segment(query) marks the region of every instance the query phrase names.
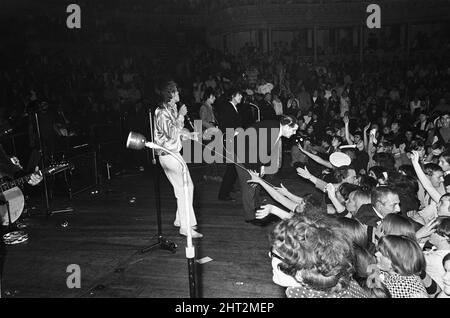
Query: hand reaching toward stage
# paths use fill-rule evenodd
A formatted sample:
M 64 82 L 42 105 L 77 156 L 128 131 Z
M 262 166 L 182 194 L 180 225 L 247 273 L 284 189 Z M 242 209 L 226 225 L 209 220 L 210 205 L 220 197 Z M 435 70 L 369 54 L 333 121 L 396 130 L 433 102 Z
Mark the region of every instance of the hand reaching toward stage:
M 293 213 L 290 213 L 278 207 L 271 204 L 267 204 L 267 205 L 260 206 L 262 207 L 256 211 L 255 218 L 258 219 L 262 219 L 266 218 L 269 214 L 272 214 L 283 220 L 291 218 L 293 215 Z
M 419 229 L 416 233 L 416 238 L 418 241 L 427 238 L 429 238 L 436 230 L 435 228 L 437 224 L 436 219 L 434 219 Z
M 41 182 L 43 178 L 40 172 L 38 167 L 35 168 L 35 173 L 34 173 L 30 176 L 30 180 L 27 182 L 31 185 L 34 186 Z
M 303 178 L 310 180 L 312 177 L 311 173 L 306 169 L 308 168 L 303 169 L 299 167 L 296 170 L 298 175 L 302 177 Z
M 253 183 L 260 184 L 262 181 L 261 177 L 259 175 L 256 171 L 252 170 L 247 170 L 251 177 L 251 179 L 246 182 L 249 183 Z
M 276 190 L 281 194 L 285 196 L 290 193 L 284 186 L 281 182 L 280 185 L 280 187 L 275 187 Z
M 273 205 L 269 204 L 261 206 L 261 208 L 256 211 L 255 216 L 256 219 L 263 219 L 269 215 L 271 213 Z

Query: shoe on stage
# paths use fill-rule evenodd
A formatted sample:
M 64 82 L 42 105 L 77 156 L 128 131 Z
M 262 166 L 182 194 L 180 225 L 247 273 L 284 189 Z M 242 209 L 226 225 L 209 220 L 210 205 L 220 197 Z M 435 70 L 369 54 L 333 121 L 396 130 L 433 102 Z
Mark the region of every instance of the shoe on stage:
M 192 229 L 191 231 L 191 235 L 193 239 L 198 238 L 202 238 L 203 236 L 204 235 Z M 180 235 L 187 236 L 187 231 L 180 229 L 179 233 Z

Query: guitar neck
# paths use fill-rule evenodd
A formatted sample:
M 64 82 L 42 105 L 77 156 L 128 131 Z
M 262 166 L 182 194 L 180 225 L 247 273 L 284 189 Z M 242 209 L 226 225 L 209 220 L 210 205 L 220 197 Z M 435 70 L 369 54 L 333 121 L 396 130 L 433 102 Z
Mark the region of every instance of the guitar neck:
M 32 174 L 41 172 L 41 175 L 45 175 L 48 173 L 49 169 L 48 168 L 46 169 L 37 171 L 13 180 L 4 182 L 0 185 L 0 191 L 2 192 L 6 191 L 15 187 L 19 187 L 23 185 L 29 181 L 31 177 Z

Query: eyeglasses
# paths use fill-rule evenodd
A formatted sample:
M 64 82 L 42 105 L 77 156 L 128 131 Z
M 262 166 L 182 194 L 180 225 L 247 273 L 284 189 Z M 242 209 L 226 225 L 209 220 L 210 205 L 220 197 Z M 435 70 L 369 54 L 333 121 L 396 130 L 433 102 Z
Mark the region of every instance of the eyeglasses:
M 281 256 L 273 252 L 273 249 L 272 249 L 268 252 L 268 256 L 272 259 L 274 257 L 284 262 L 285 260 L 285 258 L 281 257 Z

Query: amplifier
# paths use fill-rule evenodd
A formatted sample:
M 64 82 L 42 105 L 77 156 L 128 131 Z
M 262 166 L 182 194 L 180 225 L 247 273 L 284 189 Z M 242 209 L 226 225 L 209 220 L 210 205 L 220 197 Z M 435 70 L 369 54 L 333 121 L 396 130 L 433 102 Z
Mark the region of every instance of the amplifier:
M 97 152 L 93 151 L 82 154 L 80 154 L 67 158 L 67 161 L 73 164 L 74 168 L 70 173 L 69 182 L 70 189 L 69 191 L 70 196 L 73 196 L 97 185 L 97 162 L 96 153 Z

